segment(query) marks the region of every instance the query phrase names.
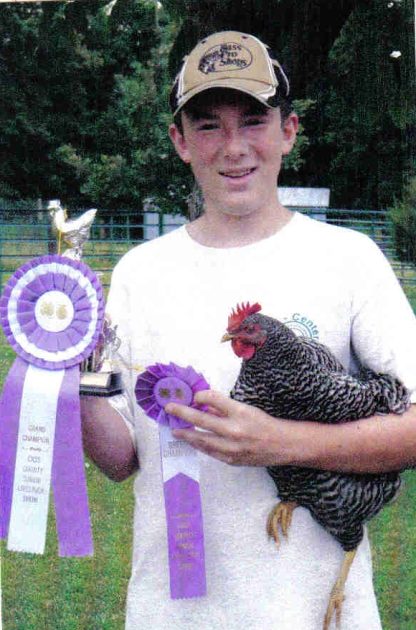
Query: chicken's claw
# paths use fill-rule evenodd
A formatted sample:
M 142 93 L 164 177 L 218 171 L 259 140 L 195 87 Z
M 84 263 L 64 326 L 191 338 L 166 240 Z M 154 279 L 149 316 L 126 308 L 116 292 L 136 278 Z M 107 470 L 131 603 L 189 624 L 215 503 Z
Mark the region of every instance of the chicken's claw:
M 340 627 L 341 615 L 342 607 L 345 597 L 342 590 L 337 590 L 336 590 L 335 586 L 331 594 L 327 610 L 324 619 L 323 630 L 329 630 L 332 617 L 335 611 L 336 619 L 336 628 L 339 629 Z
M 336 626 L 338 630 L 340 628 L 341 616 L 343 602 L 345 598 L 344 593 L 345 584 L 349 573 L 350 568 L 356 554 L 356 548 L 345 553 L 344 559 L 342 564 L 340 573 L 332 589 L 327 609 L 324 620 L 323 630 L 329 630 L 332 617 L 335 611 L 336 619 Z
M 293 511 L 299 505 L 295 502 L 279 502 L 272 510 L 268 516 L 267 525 L 267 532 L 269 537 L 274 539 L 274 540 L 278 547 L 280 545 L 279 530 L 279 526 L 284 537 L 287 538 L 292 519 Z

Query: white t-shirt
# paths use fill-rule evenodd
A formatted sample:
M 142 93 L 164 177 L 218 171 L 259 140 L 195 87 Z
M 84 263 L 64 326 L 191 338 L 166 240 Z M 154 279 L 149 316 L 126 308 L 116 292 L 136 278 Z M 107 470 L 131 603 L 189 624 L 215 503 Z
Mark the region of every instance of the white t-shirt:
M 199 454 L 208 594 L 204 597 L 185 600 L 170 600 L 165 515 L 159 449 L 158 426 L 135 405 L 133 390 L 138 371 L 155 362 L 191 365 L 205 376 L 212 388 L 228 394 L 239 372 L 240 362 L 228 344 L 220 344 L 231 309 L 241 302 L 260 302 L 263 313 L 284 321 L 300 334 L 308 335 L 329 346 L 345 366 L 352 370 L 357 358 L 373 370 L 392 373 L 400 378 L 411 390 L 416 391 L 416 320 L 387 261 L 371 240 L 356 232 L 324 224 L 295 213 L 289 223 L 274 236 L 244 247 L 227 249 L 209 248 L 193 241 L 184 226 L 165 236 L 132 249 L 114 269 L 108 308 L 122 341 L 120 360 L 125 369 L 126 395 L 114 398 L 113 403 L 125 418 L 137 446 L 140 468 L 135 481 L 134 547 L 132 573 L 128 593 L 126 628 L 130 630 L 224 630 L 265 630 L 320 630 L 331 590 L 344 556 L 339 544 L 301 508 L 295 510 L 288 540 L 283 540 L 279 548 L 266 537 L 266 517 L 276 502 L 276 487 L 263 467 L 231 467 L 206 455 Z M 380 622 L 373 590 L 370 550 L 366 536 L 358 549 L 346 586 L 341 628 L 352 630 L 378 630 Z

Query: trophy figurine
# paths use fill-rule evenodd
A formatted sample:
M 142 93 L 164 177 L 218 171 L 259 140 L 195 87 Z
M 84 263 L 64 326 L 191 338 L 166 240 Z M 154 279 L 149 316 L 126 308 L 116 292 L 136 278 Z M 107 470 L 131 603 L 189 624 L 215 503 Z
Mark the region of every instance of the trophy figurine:
M 81 364 L 80 395 L 110 396 L 123 392 L 121 374 L 113 369 L 114 355 L 121 343 L 116 333 L 116 327 L 112 327 L 109 316 L 105 314 L 102 330 L 96 347 L 91 356 Z M 49 213 L 52 219 L 52 224 L 58 235 L 58 253 L 60 253 L 62 240 L 69 246 L 61 255 L 74 260 L 81 260 L 83 246 L 90 236 L 90 229 L 95 217 L 97 209 L 89 209 L 76 219 L 68 219 L 66 211 L 61 205 L 60 200 L 51 200 L 48 205 Z
M 69 249 L 65 250 L 62 255 L 75 260 L 81 260 L 82 256 L 82 248 L 84 243 L 88 240 L 90 233 L 90 229 L 95 217 L 97 210 L 93 209 L 88 210 L 75 220 L 68 220 L 66 211 L 61 205 L 59 200 L 51 200 L 48 204 L 49 213 L 52 218 L 52 224 L 58 235 L 58 254 L 60 254 L 61 245 L 61 241 L 64 240 L 66 244 L 70 246 Z

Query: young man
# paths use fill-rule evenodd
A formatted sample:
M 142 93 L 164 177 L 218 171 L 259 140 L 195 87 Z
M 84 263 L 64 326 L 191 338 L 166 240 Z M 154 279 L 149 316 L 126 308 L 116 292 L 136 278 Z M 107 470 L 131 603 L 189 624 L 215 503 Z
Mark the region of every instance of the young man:
M 240 629 L 318 630 L 322 625 L 329 595 L 342 560 L 342 548 L 301 507 L 295 511 L 288 541 L 277 547 L 266 536 L 265 521 L 276 500 L 274 485 L 264 466 L 291 464 L 353 472 L 395 470 L 414 463 L 416 456 L 416 416 L 414 404 L 403 416 L 383 416 L 337 426 L 275 419 L 252 407 L 228 399 L 241 363 L 220 340 L 232 308 L 243 301 L 261 302 L 264 313 L 293 324 L 304 316 L 310 335 L 329 346 L 346 367 L 353 368 L 357 360 L 376 371 L 393 373 L 416 392 L 416 320 L 389 266 L 377 247 L 361 234 L 323 224 L 289 211 L 280 204 L 276 186 L 282 160 L 295 143 L 298 119 L 288 106 L 289 83 L 277 61 L 258 39 L 235 31 L 214 34 L 198 44 L 186 59 L 172 91 L 172 108 L 175 118 L 169 134 L 181 159 L 190 164 L 204 195 L 204 212 L 200 218 L 168 235 L 132 249 L 115 268 L 108 306 L 121 338 L 120 360 L 124 368 L 126 393 L 110 402 L 86 397 L 83 401 L 85 447 L 97 464 L 112 478 L 121 480 L 136 470 L 133 571 L 129 586 L 126 627 L 130 630 L 153 628 L 228 630 Z M 201 480 L 208 594 L 204 597 L 186 600 L 169 599 L 167 544 L 157 425 L 140 411 L 134 401 L 135 366 L 172 362 L 201 371 L 213 389 L 198 394 L 199 401 L 212 407 L 209 414 L 176 405 L 169 409 L 206 432 L 182 430 L 175 433 L 200 451 Z M 346 586 L 341 626 L 350 630 L 381 628 L 372 585 L 370 550 L 365 537 L 356 556 Z

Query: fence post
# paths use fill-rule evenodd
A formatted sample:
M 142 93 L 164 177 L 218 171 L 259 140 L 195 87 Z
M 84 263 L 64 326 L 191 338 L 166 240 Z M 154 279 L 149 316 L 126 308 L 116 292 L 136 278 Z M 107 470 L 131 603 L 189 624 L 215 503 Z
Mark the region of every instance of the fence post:
M 112 214 L 110 217 L 110 238 L 112 244 L 114 240 L 114 219 Z

